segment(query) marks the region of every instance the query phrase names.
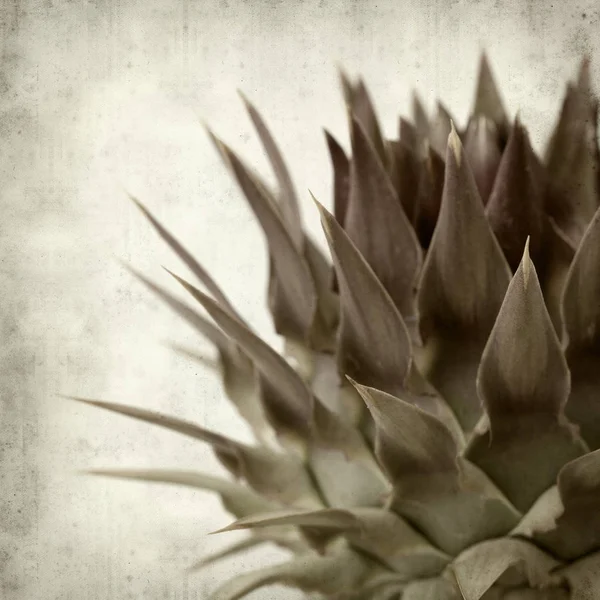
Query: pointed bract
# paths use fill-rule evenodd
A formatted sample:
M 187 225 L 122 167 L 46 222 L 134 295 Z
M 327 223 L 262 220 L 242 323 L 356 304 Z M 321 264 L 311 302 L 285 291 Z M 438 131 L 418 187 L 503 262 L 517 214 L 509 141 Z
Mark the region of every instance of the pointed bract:
M 173 250 L 177 254 L 190 270 L 207 289 L 212 296 L 225 308 L 238 318 L 243 321 L 243 319 L 232 305 L 224 293 L 218 285 L 204 268 L 161 223 L 157 220 L 143 204 L 131 196 L 130 198 L 149 221 L 159 235 Z
M 413 221 L 418 238 L 424 248 L 428 248 L 438 219 L 442 199 L 445 175 L 445 164 L 442 157 L 445 153 L 441 156 L 432 148 L 428 148 L 419 166 L 419 173 L 418 192 L 416 198 L 417 204 Z
M 343 149 L 337 141 L 329 132 L 325 131 L 326 139 L 333 170 L 334 179 L 333 183 L 334 193 L 334 215 L 339 224 L 344 227 L 346 214 L 349 202 L 350 178 L 350 162 Z
M 418 205 L 420 180 L 421 174 L 421 164 L 418 157 L 413 150 L 402 141 L 390 142 L 391 160 L 391 166 L 390 177 L 397 195 L 404 209 L 407 218 L 410 222 L 414 222 Z
M 508 117 L 499 91 L 496 83 L 486 54 L 482 53 L 480 60 L 478 77 L 473 110 L 472 111 L 473 116 L 483 116 L 489 119 L 497 125 L 501 138 L 505 140 L 508 134 L 509 124 Z
M 453 119 L 448 110 L 440 101 L 438 101 L 436 115 L 432 121 L 430 128 L 429 139 L 432 147 L 440 156 L 444 156 L 446 151 L 448 137 L 451 131 L 451 125 Z
M 600 357 L 600 304 L 597 300 L 600 296 L 600 209 L 598 209 L 583 238 L 567 275 L 562 302 L 562 314 L 567 357 L 571 371 L 572 386 L 571 393 L 566 409 L 567 415 L 579 426 L 583 437 L 593 449 L 600 448 L 600 404 L 597 399 L 600 382 L 600 373 L 598 369 L 598 361 Z
M 230 580 L 211 596 L 211 600 L 237 600 L 257 589 L 270 585 L 281 584 L 297 588 L 309 592 L 314 591 L 326 594 L 337 594 L 354 592 L 367 582 L 371 574 L 371 564 L 360 556 L 348 549 L 342 548 L 334 554 L 322 557 L 317 555 L 305 554 L 289 562 L 240 575 Z
M 520 262 L 526 240 L 530 237 L 530 253 L 536 265 L 542 253 L 544 182 L 540 180 L 535 163 L 536 159 L 526 131 L 517 118 L 513 126 L 496 175 L 493 188 L 486 207 L 486 213 L 491 226 L 503 250 L 511 269 L 515 270 Z
M 228 470 L 237 477 L 243 477 L 252 488 L 260 494 L 279 502 L 308 507 L 319 507 L 320 502 L 301 461 L 292 455 L 277 453 L 258 447 L 251 447 L 219 434 L 210 431 L 191 422 L 141 408 L 101 401 L 78 398 L 72 398 L 77 401 L 152 424 L 209 444 L 219 459 Z
M 493 121 L 483 116 L 472 118 L 467 127 L 464 145 L 466 157 L 471 169 L 484 205 L 486 205 L 492 190 L 502 155 L 500 147 L 499 135 L 496 126 Z
M 243 518 L 254 514 L 273 511 L 279 509 L 280 505 L 258 494 L 244 485 L 193 471 L 179 470 L 147 469 L 104 468 L 87 471 L 89 474 L 107 477 L 145 482 L 152 482 L 184 486 L 204 490 L 214 491 L 220 495 L 225 509 L 239 518 Z
M 600 204 L 600 161 L 597 130 L 598 108 L 597 100 L 589 96 L 589 90 L 584 91 L 577 86 L 569 85 L 563 104 L 561 113 L 546 154 L 546 162 L 549 179 L 547 210 L 576 246 L 579 242 L 589 222 Z
M 372 414 L 377 426 L 376 447 L 377 456 L 395 485 L 390 506 L 413 522 L 443 551 L 455 554 L 471 544 L 487 538 L 506 533 L 516 524 L 519 515 L 483 473 L 459 457 L 459 444 L 441 420 L 413 405 L 375 389 L 355 384 Z
M 388 174 L 357 120 L 353 120 L 352 137 L 353 150 L 350 201 L 345 223 L 345 231 L 372 268 L 403 315 L 412 315 L 414 310 L 413 301 L 416 278 L 422 262 L 422 252 L 415 234 L 400 203 Z
M 350 510 L 323 509 L 318 511 L 280 511 L 240 519 L 220 531 L 228 531 L 248 528 L 252 529 L 280 525 L 293 525 L 312 529 L 331 539 L 336 535 L 343 534 L 350 544 L 376 557 L 391 568 L 406 578 L 426 577 L 440 573 L 450 560 L 449 556 L 437 550 L 429 543 L 405 521 L 393 513 L 382 509 L 359 508 Z
M 417 297 L 421 334 L 431 355 L 424 370 L 425 375 L 441 393 L 453 409 L 465 430 L 471 430 L 481 415 L 480 403 L 475 390 L 475 377 L 484 343 L 493 325 L 510 279 L 510 271 L 485 216 L 483 205 L 457 133 L 453 131 L 449 136 L 443 197 L 438 221 L 423 268 Z
M 319 205 L 322 225 L 333 257 L 340 289 L 341 305 L 341 322 L 338 346 L 338 366 L 341 377 L 347 374 L 361 383 L 390 390 L 403 388 L 411 363 L 411 344 L 408 332 L 400 314 L 380 281 L 331 214 Z
M 539 495 L 552 485 L 561 467 L 587 450 L 563 415 L 570 386 L 568 367 L 558 339 L 545 306 L 536 271 L 526 248 L 523 258 L 512 280 L 483 354 L 477 380 L 479 394 L 484 404 L 490 427 L 485 433 L 476 435 L 467 451 L 467 457 L 481 467 L 500 487 L 519 510 L 527 510 Z
M 419 95 L 415 90 L 412 94 L 412 115 L 417 138 L 417 151 L 420 155 L 424 150 L 425 141 L 428 140 L 430 132 L 430 124 L 427 112 Z
M 597 508 L 600 495 L 600 449 L 565 464 L 558 476 L 558 490 L 562 507 L 551 526 L 545 530 L 533 533 L 535 541 L 560 558 L 572 560 L 595 551 L 600 551 L 600 514 Z
M 386 155 L 385 143 L 371 97 L 363 80 L 359 78 L 354 85 L 343 72 L 339 72 L 346 103 L 349 113 L 355 117 L 361 125 L 379 157 L 385 165 Z
M 547 587 L 551 580 L 550 572 L 560 563 L 531 544 L 521 540 L 504 539 L 484 542 L 474 546 L 457 557 L 452 566 L 455 575 L 464 600 L 480 600 L 491 586 L 509 572 L 512 577 L 508 581 L 511 586 L 530 586 L 534 588 Z
M 307 341 L 315 316 L 317 300 L 314 282 L 302 251 L 298 249 L 272 199 L 268 198 L 265 188 L 260 184 L 235 153 L 222 142 L 217 141 L 236 179 L 263 229 L 268 245 L 278 291 L 277 304 L 272 307 L 277 331 L 284 336 Z
M 244 95 L 240 93 L 245 106 L 254 125 L 271 164 L 279 187 L 279 203 L 283 220 L 297 250 L 302 252 L 304 237 L 302 225 L 301 213 L 295 189 L 289 172 L 277 145 L 260 114 Z
M 311 393 L 302 380 L 283 358 L 244 325 L 234 319 L 207 295 L 177 276 L 173 275 L 194 298 L 203 306 L 222 329 L 241 346 L 244 351 L 253 361 L 262 376 L 263 399 L 267 415 L 277 432 L 281 430 L 287 433 L 304 437 L 309 436 L 312 425 L 313 398 Z

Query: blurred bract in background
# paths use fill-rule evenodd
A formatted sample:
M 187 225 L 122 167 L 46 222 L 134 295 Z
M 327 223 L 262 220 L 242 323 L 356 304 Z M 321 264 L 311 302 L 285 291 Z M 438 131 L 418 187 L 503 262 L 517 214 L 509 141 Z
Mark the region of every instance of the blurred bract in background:
M 308 189 L 326 206 L 331 206 L 332 177 L 322 126 L 326 127 L 348 147 L 346 117 L 336 67 L 365 77 L 386 135 L 395 136 L 398 114 L 409 114 L 414 87 L 430 112 L 439 97 L 463 127 L 472 102 L 480 52 L 485 47 L 509 110 L 518 107 L 537 151 L 542 149 L 561 106 L 565 81 L 574 76 L 583 54 L 591 56 L 593 81 L 600 81 L 600 9 L 596 2 L 454 1 L 369 2 L 129 0 L 2 2 L 2 59 L 0 77 L 1 206 L 0 243 L 2 366 L 0 373 L 0 596 L 9 600 L 201 599 L 231 572 L 278 560 L 279 550 L 265 547 L 188 576 L 184 570 L 234 540 L 238 532 L 206 537 L 230 521 L 215 496 L 190 489 L 97 479 L 77 473 L 98 466 L 163 466 L 223 472 L 207 446 L 63 399 L 59 395 L 82 395 L 133 404 L 191 419 L 212 430 L 249 441 L 249 432 L 225 398 L 214 370 L 173 352 L 173 343 L 194 348 L 210 357 L 212 350 L 144 288 L 121 266 L 124 261 L 159 282 L 169 282 L 161 265 L 186 273 L 127 197 L 134 194 L 199 257 L 251 325 L 272 345 L 279 347 L 266 306 L 267 259 L 263 235 L 201 125 L 205 122 L 272 183 L 273 175 L 236 90 L 241 89 L 266 118 L 286 158 L 300 196 L 305 224 L 319 245 L 326 247 Z M 297 593 L 274 587 L 251 598 L 298 598 Z

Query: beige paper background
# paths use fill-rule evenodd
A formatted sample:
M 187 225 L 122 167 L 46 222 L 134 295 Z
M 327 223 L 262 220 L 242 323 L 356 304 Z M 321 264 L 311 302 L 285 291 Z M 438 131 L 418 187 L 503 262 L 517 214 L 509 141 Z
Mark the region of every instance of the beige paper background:
M 249 321 L 277 345 L 264 304 L 265 250 L 262 236 L 236 187 L 231 182 L 199 124 L 203 120 L 270 178 L 270 172 L 235 90 L 240 87 L 263 112 L 283 150 L 301 194 L 307 227 L 323 243 L 307 190 L 329 205 L 332 182 L 321 127 L 325 125 L 347 145 L 344 110 L 336 79 L 335 63 L 366 76 L 386 133 L 393 135 L 398 112 L 407 113 L 414 83 L 430 109 L 439 95 L 462 125 L 470 105 L 479 50 L 485 44 L 512 114 L 517 106 L 539 149 L 560 106 L 564 81 L 574 73 L 581 53 L 593 56 L 595 81 L 600 86 L 600 10 L 596 2 L 381 1 L 377 2 L 275 1 L 14 1 L 3 0 L 1 25 L 0 124 L 2 218 L 0 224 L 2 368 L 0 387 L 0 597 L 10 600 L 203 599 L 228 574 L 279 560 L 276 550 L 263 549 L 186 579 L 181 570 L 240 535 L 205 536 L 230 520 L 214 497 L 189 490 L 85 478 L 75 472 L 88 467 L 118 465 L 190 467 L 218 474 L 220 470 L 208 449 L 168 433 L 59 399 L 58 394 L 76 394 L 141 405 L 195 419 L 209 428 L 247 439 L 247 432 L 224 400 L 214 374 L 175 355 L 163 342 L 176 341 L 207 348 L 123 270 L 118 260 L 126 261 L 164 284 L 169 282 L 160 264 L 185 272 L 123 195 L 124 188 L 141 198 L 202 259 Z M 281 587 L 255 592 L 255 599 L 298 597 Z

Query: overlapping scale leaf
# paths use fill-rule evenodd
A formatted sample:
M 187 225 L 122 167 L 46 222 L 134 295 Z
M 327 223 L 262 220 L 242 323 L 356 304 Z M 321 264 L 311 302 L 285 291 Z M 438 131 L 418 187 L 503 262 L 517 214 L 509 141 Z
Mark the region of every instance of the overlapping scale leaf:
M 575 600 L 596 600 L 600 595 L 600 553 L 595 553 L 588 556 L 585 556 L 561 570 L 558 574 L 564 577 L 569 583 L 571 598 Z
M 485 431 L 476 433 L 467 450 L 467 457 L 481 467 L 521 511 L 527 510 L 540 495 L 553 484 L 560 469 L 564 464 L 586 452 L 586 446 L 564 416 L 564 407 L 569 391 L 569 372 L 562 350 L 544 303 L 536 271 L 526 248 L 523 258 L 510 284 L 500 311 L 483 354 L 478 374 L 478 390 L 485 407 L 489 425 Z
M 281 356 L 240 322 L 234 319 L 210 298 L 186 282 L 178 278 L 180 282 L 204 307 L 223 330 L 235 340 L 252 360 L 261 374 L 262 396 L 266 412 L 276 432 L 280 434 L 283 440 L 295 444 L 299 443 L 310 464 L 310 468 L 318 480 L 322 492 L 332 506 L 356 503 L 360 505 L 377 505 L 386 490 L 384 479 L 360 433 L 316 400 L 306 384 Z
M 362 434 L 353 426 L 328 409 L 320 402 L 315 402 L 314 441 L 310 447 L 308 458 L 311 470 L 319 484 L 320 489 L 329 506 L 338 508 L 380 506 L 389 492 L 389 484 L 374 458 Z
M 394 485 L 391 507 L 417 525 L 440 549 L 453 555 L 474 543 L 492 537 L 505 534 L 517 523 L 520 515 L 485 475 L 472 465 L 458 456 L 460 448 L 450 432 L 438 418 L 408 403 L 384 392 L 356 384 L 357 388 L 372 414 L 377 427 L 376 454 Z
M 169 293 L 129 267 L 127 267 L 130 272 L 193 327 L 208 338 L 216 347 L 219 354 L 223 384 L 229 398 L 252 429 L 257 439 L 268 444 L 271 436 L 262 406 L 256 376 L 251 362 L 236 345 L 211 323 L 185 305 Z M 205 269 L 191 254 L 152 214 L 147 208 L 136 199 L 131 198 L 149 221 L 162 239 L 167 243 L 219 303 L 225 309 L 242 322 L 243 318 L 233 306 L 223 291 Z
M 558 476 L 557 494 L 559 501 L 557 507 L 548 506 L 548 502 L 541 505 L 539 512 L 539 521 L 531 526 L 530 534 L 537 544 L 547 549 L 559 558 L 572 560 L 600 549 L 600 513 L 597 508 L 600 495 L 600 449 L 571 461 L 563 467 Z
M 462 600 L 460 593 L 455 583 L 445 578 L 439 577 L 435 578 L 414 581 L 407 584 L 402 593 L 402 600 Z
M 570 419 L 580 427 L 581 434 L 593 450 L 600 447 L 600 404 L 598 398 L 600 387 L 600 371 L 598 367 L 600 356 L 600 304 L 598 300 L 600 296 L 600 208 L 596 213 L 585 234 L 578 249 L 569 271 L 562 301 L 562 313 L 566 346 L 566 354 L 571 374 L 571 393 L 566 408 L 566 413 Z
M 484 208 L 458 135 L 454 132 L 449 136 L 443 196 L 439 218 L 423 268 L 417 299 L 421 332 L 425 345 L 419 361 L 423 372 L 451 406 L 465 430 L 471 430 L 481 416 L 481 410 L 475 387 L 476 374 L 484 344 L 492 327 L 510 279 L 510 271 L 484 214 Z
M 352 119 L 352 147 L 353 151 L 351 175 L 350 203 L 346 214 L 345 231 L 372 268 L 402 314 L 406 316 L 412 316 L 414 312 L 414 291 L 416 280 L 422 261 L 422 252 L 415 234 L 398 199 L 389 175 L 358 120 Z
M 464 600 L 480 600 L 493 585 L 497 584 L 512 587 L 524 586 L 531 589 L 549 587 L 552 581 L 551 571 L 561 564 L 559 562 L 530 543 L 516 539 L 500 539 L 483 542 L 475 545 L 459 555 L 451 565 Z M 522 597 L 517 594 L 516 598 Z

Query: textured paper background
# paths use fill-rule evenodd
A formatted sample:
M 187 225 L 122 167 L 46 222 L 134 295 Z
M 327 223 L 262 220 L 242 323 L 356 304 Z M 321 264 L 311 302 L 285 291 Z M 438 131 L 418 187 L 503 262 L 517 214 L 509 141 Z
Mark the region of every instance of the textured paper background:
M 125 260 L 161 282 L 167 282 L 161 263 L 186 274 L 123 194 L 125 189 L 138 196 L 199 255 L 249 321 L 277 344 L 264 306 L 265 256 L 263 239 L 236 187 L 230 181 L 199 124 L 204 120 L 270 178 L 270 172 L 235 91 L 239 86 L 263 112 L 286 155 L 302 198 L 307 225 L 322 244 L 307 188 L 329 205 L 331 180 L 321 126 L 327 126 L 347 144 L 343 106 L 337 84 L 335 63 L 366 76 L 387 134 L 394 134 L 397 114 L 408 110 L 412 83 L 431 107 L 439 95 L 462 125 L 470 105 L 479 50 L 485 44 L 512 114 L 517 106 L 539 149 L 561 103 L 564 80 L 574 74 L 581 53 L 591 53 L 597 85 L 600 65 L 600 16 L 597 2 L 478 2 L 435 0 L 360 2 L 274 1 L 11 1 L 3 0 L 1 26 L 0 123 L 2 218 L 0 224 L 2 359 L 0 418 L 0 596 L 9 600 L 202 599 L 228 574 L 279 559 L 276 550 L 262 550 L 186 579 L 182 568 L 239 536 L 206 537 L 206 533 L 230 522 L 215 498 L 193 491 L 92 479 L 76 475 L 77 470 L 94 466 L 120 465 L 193 467 L 216 473 L 220 470 L 207 448 L 169 434 L 60 399 L 58 394 L 77 394 L 152 407 L 194 419 L 208 427 L 247 439 L 247 432 L 224 401 L 214 374 L 178 357 L 164 344 L 173 340 L 207 348 L 124 271 L 118 261 Z M 255 593 L 257 599 L 298 597 L 280 587 Z

